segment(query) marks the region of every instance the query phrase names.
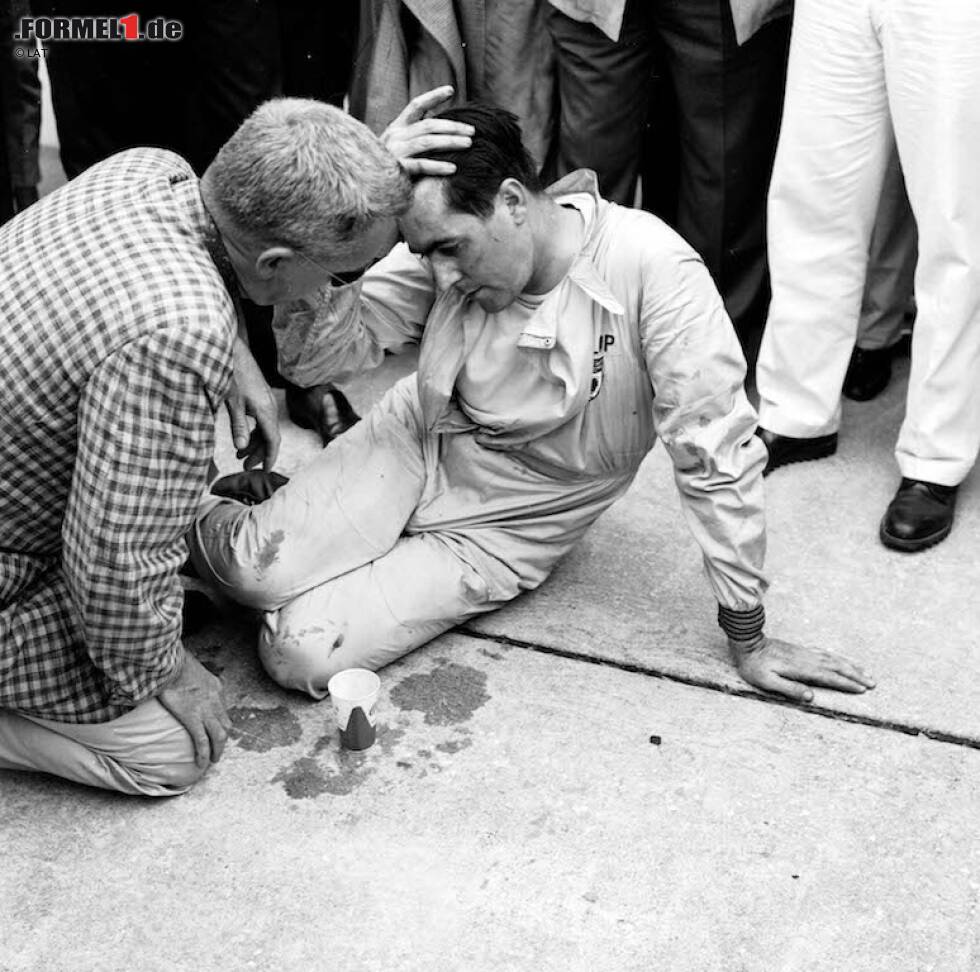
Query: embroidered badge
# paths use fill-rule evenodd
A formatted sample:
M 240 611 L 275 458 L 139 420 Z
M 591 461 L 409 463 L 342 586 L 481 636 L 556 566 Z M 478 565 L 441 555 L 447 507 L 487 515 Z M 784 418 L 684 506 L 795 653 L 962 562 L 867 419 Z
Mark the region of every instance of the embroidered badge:
M 594 355 L 590 391 L 589 400 L 592 401 L 598 396 L 603 382 L 604 372 L 604 356 L 599 354 Z
M 604 375 L 604 360 L 605 352 L 616 342 L 613 334 L 603 334 L 599 336 L 597 349 L 594 354 L 589 398 L 590 402 L 597 397 L 602 387 Z

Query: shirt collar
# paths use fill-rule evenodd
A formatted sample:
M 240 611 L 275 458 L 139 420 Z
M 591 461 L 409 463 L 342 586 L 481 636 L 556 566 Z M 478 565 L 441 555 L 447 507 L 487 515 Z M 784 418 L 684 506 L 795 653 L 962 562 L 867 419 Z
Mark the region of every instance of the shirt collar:
M 605 211 L 609 205 L 599 194 L 596 174 L 592 170 L 583 169 L 574 171 L 547 188 L 546 193 L 560 205 L 573 205 L 582 215 L 585 225 L 584 242 L 565 279 L 571 282 L 595 302 L 614 315 L 623 316 L 626 310 L 612 292 L 596 268 L 593 257 L 596 243 L 605 223 Z M 518 346 L 549 351 L 557 342 L 558 314 L 535 314 L 518 341 Z

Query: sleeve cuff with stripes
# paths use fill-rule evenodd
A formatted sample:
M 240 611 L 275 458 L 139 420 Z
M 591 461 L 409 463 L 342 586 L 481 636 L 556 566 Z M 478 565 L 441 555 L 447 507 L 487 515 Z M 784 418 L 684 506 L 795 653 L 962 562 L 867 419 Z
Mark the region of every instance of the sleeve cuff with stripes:
M 762 633 L 765 623 L 765 611 L 762 604 L 744 611 L 735 610 L 719 604 L 718 611 L 718 624 L 729 638 L 738 641 L 752 641 Z

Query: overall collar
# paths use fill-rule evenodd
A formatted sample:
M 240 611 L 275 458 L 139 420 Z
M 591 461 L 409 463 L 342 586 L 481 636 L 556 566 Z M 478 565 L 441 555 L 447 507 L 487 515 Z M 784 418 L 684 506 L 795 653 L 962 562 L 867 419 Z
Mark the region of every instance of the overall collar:
M 609 204 L 599 196 L 597 176 L 592 170 L 582 169 L 574 171 L 547 188 L 546 192 L 559 205 L 573 205 L 582 215 L 585 225 L 582 248 L 572 264 L 565 279 L 581 290 L 595 302 L 614 315 L 621 316 L 625 314 L 625 310 L 596 269 L 593 258 L 597 238 L 604 224 L 605 210 Z M 556 345 L 558 320 L 555 315 L 539 314 L 534 317 L 518 341 L 518 347 L 549 350 Z

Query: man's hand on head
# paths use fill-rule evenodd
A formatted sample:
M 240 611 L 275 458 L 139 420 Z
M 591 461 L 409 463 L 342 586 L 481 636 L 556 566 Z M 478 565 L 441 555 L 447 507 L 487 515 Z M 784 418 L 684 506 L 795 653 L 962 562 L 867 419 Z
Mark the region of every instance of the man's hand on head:
M 850 693 L 862 693 L 875 687 L 875 680 L 860 668 L 841 656 L 823 650 L 797 645 L 760 635 L 750 641 L 739 641 L 729 638 L 729 647 L 739 674 L 748 682 L 758 688 L 804 702 L 811 702 L 813 698 L 812 685 Z
M 412 177 L 452 175 L 457 168 L 453 163 L 424 158 L 426 152 L 454 151 L 470 148 L 474 131 L 472 126 L 452 121 L 426 117 L 428 113 L 445 106 L 453 96 L 454 89 L 447 85 L 414 97 L 381 135 L 381 141 L 397 159 L 407 174 Z
M 217 762 L 221 757 L 231 725 L 221 694 L 221 681 L 208 671 L 195 657 L 185 650 L 183 664 L 175 677 L 158 695 L 159 701 L 184 727 L 193 740 L 196 765 L 203 770 L 210 763 Z

